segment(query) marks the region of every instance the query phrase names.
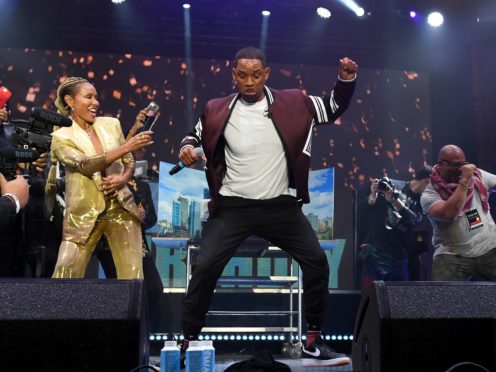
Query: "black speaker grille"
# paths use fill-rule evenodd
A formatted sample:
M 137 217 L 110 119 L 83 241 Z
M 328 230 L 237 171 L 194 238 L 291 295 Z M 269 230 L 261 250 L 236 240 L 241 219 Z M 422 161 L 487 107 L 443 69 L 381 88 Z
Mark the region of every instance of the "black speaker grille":
M 83 371 L 87 372 L 104 371 L 128 371 L 140 365 L 147 363 L 148 339 L 147 317 L 143 299 L 143 281 L 115 280 L 38 280 L 0 281 L 0 367 L 0 371 L 34 370 L 39 371 Z
M 416 283 L 414 287 L 410 284 L 404 284 L 396 283 L 386 285 L 388 305 L 391 318 L 447 318 L 496 318 L 496 287 L 490 283 L 482 283 L 478 284 L 468 283 L 444 282 L 429 282 L 427 283 Z

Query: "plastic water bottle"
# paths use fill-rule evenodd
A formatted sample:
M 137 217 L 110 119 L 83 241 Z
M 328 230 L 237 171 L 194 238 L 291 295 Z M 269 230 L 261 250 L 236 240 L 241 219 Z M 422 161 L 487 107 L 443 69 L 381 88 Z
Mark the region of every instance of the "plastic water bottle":
M 203 366 L 203 370 L 201 371 L 208 372 L 215 372 L 215 349 L 212 341 L 202 341 L 204 354 Z
M 180 372 L 180 350 L 176 342 L 177 341 L 165 341 L 164 346 L 161 351 L 160 366 L 160 372 Z
M 186 372 L 203 372 L 203 367 L 204 353 L 203 346 L 200 341 L 189 341 L 189 345 L 186 351 Z

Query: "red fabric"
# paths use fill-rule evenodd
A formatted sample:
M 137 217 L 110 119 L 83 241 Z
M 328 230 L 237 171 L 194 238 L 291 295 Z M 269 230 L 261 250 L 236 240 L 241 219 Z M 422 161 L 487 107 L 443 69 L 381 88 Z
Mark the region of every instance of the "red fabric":
M 488 191 L 482 180 L 482 175 L 479 169 L 476 169 L 473 176 L 468 185 L 467 195 L 465 200 L 465 204 L 460 212 L 462 214 L 469 210 L 474 196 L 474 188 L 478 190 L 484 212 L 489 212 Z M 459 183 L 448 183 L 437 173 L 437 167 L 434 167 L 431 173 L 430 181 L 433 186 L 440 195 L 443 200 L 447 200 L 455 191 Z

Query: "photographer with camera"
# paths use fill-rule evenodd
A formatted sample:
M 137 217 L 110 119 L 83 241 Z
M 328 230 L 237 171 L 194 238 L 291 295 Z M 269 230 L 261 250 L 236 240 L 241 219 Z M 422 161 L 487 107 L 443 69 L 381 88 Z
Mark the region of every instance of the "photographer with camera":
M 408 182 L 400 180 L 393 180 L 386 177 L 373 180 L 370 185 L 370 192 L 360 192 L 358 203 L 358 222 L 360 254 L 362 271 L 361 276 L 363 291 L 373 280 L 390 280 L 401 281 L 418 279 L 418 255 L 428 249 L 427 240 L 428 230 L 418 231 L 414 229 L 423 222 L 424 229 L 429 229 L 420 206 L 420 196 L 429 182 L 431 167 L 425 166 L 416 171 L 414 179 Z
M 7 185 L 11 183 L 28 191 L 28 198 L 25 203 L 21 203 L 24 208 L 19 214 L 9 215 L 9 222 L 2 240 L 4 246 L 8 247 L 9 258 L 2 260 L 2 265 L 4 269 L 0 271 L 0 277 L 26 276 L 26 263 L 32 263 L 31 268 L 36 266 L 35 262 L 43 245 L 45 216 L 43 203 L 44 197 L 44 170 L 47 164 L 47 153 L 49 145 L 44 147 L 38 147 L 36 141 L 25 142 L 25 137 L 33 138 L 30 130 L 21 126 L 29 126 L 34 120 L 30 116 L 30 121 L 24 120 L 10 120 L 10 111 L 8 107 L 8 101 L 12 95 L 6 87 L 0 87 L 0 99 L 2 107 L 0 109 L 0 138 L 5 141 L 1 143 L 0 162 L 0 172 L 7 183 Z M 47 133 L 46 137 L 50 138 Z
M 12 180 L 21 173 L 29 185 L 29 198 L 27 204 L 20 214 L 16 216 L 16 225 L 10 231 L 17 231 L 9 236 L 11 249 L 16 252 L 17 260 L 11 264 L 12 270 L 3 276 L 46 276 L 45 259 L 47 254 L 46 241 L 50 233 L 47 229 L 47 218 L 44 197 L 45 175 L 51 138 L 50 134 L 54 124 L 59 124 L 54 112 L 40 108 L 33 108 L 30 113 L 29 120 L 11 118 L 8 103 L 12 95 L 6 87 L 0 87 L 0 104 L 5 105 L 0 111 L 0 137 L 8 143 L 0 154 L 0 171 L 7 180 Z M 27 267 L 32 272 L 27 271 Z

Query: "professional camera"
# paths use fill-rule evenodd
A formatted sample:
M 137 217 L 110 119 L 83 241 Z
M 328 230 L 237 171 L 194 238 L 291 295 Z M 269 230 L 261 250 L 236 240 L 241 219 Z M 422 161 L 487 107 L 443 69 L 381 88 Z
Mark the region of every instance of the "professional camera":
M 379 180 L 378 184 L 378 188 L 380 193 L 384 194 L 385 192 L 392 191 L 392 197 L 397 200 L 400 194 L 400 193 L 395 187 L 392 181 L 392 180 L 387 177 L 384 177 Z
M 0 138 L 0 171 L 3 175 L 8 181 L 12 180 L 16 177 L 17 171 L 19 167 L 19 163 L 28 163 L 34 161 L 39 158 L 39 152 L 28 149 L 17 148 L 12 146 L 12 145 Z
M 19 163 L 29 163 L 38 159 L 40 153 L 44 153 L 49 151 L 51 143 L 51 134 L 54 126 L 59 126 L 64 127 L 72 125 L 72 121 L 68 118 L 49 110 L 34 107 L 31 111 L 29 121 L 16 119 L 9 121 L 15 127 L 10 138 L 10 144 L 4 141 L 0 142 L 0 172 L 9 180 L 14 179 L 19 169 Z
M 29 121 L 19 120 L 12 120 L 12 122 L 16 127 L 15 133 L 12 134 L 11 141 L 13 146 L 26 148 L 34 148 L 42 153 L 49 151 L 51 143 L 51 134 L 54 126 L 67 127 L 72 126 L 72 120 L 50 110 L 34 107 L 31 112 Z M 27 124 L 27 128 L 15 124 Z

